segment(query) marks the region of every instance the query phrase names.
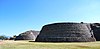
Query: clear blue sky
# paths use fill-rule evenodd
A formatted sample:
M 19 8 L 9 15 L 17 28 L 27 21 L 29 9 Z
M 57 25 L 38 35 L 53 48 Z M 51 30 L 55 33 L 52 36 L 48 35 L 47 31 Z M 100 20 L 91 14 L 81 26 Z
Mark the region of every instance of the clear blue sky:
M 0 35 L 8 35 L 6 36 L 18 35 L 20 33 L 24 32 L 28 30 L 41 30 L 42 26 L 49 23 L 60 22 L 82 22 L 80 21 L 84 22 L 88 22 L 92 23 L 95 22 L 99 22 L 100 20 L 100 0 L 0 0 Z

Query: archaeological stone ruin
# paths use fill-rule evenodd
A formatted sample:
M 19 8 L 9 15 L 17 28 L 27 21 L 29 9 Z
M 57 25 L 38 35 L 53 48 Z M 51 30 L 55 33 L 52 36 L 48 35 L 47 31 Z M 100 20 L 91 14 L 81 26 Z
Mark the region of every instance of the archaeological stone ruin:
M 37 37 L 35 41 L 38 42 L 92 42 L 97 40 L 95 38 L 92 30 L 90 24 L 86 23 L 71 23 L 67 22 L 69 23 L 56 23 L 50 24 L 43 26 L 43 27 L 40 32 L 40 33 Z M 96 32 L 95 30 L 94 32 Z M 93 28 L 93 30 L 94 30 L 94 29 Z M 99 35 L 98 34 L 98 36 L 99 36 Z
M 44 25 L 42 29 L 40 30 L 42 31 L 36 31 L 32 30 L 28 31 L 22 33 L 17 36 L 15 36 L 17 37 L 13 39 L 16 40 L 30 40 L 38 42 L 87 42 L 100 41 L 100 23 L 82 23 L 84 22 L 79 23 L 67 22 L 63 23 L 56 23 Z
M 35 40 L 37 36 L 39 33 L 39 31 L 29 30 L 31 31 L 27 31 L 18 35 L 15 39 L 16 40 Z
M 100 41 L 100 23 L 94 23 L 90 25 L 92 26 L 91 27 L 95 37 L 97 41 Z

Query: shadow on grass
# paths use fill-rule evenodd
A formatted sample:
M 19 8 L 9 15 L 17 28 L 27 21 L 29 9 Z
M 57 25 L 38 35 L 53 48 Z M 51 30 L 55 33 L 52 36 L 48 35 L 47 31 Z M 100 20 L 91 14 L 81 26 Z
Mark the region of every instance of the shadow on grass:
M 71 41 L 73 42 L 67 41 L 28 41 L 31 42 L 36 42 L 47 43 L 86 43 L 88 42 L 83 42 Z

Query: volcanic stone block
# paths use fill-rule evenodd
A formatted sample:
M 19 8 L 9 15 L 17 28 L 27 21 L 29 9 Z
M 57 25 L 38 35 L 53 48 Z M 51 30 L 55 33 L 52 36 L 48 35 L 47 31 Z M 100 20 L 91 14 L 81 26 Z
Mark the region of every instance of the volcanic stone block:
M 92 33 L 91 28 L 89 24 L 81 23 L 53 23 L 55 24 L 50 24 L 43 26 L 42 30 L 41 30 L 39 35 L 37 36 L 36 41 L 39 42 L 88 42 L 95 41 L 95 39 L 93 35 L 93 31 Z
M 95 37 L 97 41 L 100 41 L 100 23 L 95 23 L 91 24 L 91 27 L 93 31 Z
M 20 35 L 16 37 L 15 40 L 35 40 L 37 36 L 39 33 L 39 31 L 29 30 L 31 31 L 27 31 L 23 33 L 19 34 Z

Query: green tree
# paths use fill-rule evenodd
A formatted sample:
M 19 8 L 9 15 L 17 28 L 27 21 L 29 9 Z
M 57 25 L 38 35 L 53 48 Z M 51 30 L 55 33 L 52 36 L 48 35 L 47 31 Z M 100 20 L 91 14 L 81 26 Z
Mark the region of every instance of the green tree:
M 9 39 L 7 37 L 3 35 L 4 36 L 0 36 L 0 39 L 4 40 Z

